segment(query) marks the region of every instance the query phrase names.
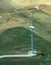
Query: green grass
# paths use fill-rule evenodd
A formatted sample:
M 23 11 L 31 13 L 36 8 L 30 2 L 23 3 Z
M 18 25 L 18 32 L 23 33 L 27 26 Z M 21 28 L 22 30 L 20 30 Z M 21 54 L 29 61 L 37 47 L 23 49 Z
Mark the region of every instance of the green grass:
M 42 12 L 37 12 L 38 13 L 34 12 L 34 18 L 35 18 L 34 24 L 39 34 L 40 33 L 41 36 L 50 41 L 51 40 L 51 36 L 50 37 L 51 29 L 50 28 L 51 28 L 51 16 L 48 15 Z M 50 33 L 49 33 L 50 32 Z

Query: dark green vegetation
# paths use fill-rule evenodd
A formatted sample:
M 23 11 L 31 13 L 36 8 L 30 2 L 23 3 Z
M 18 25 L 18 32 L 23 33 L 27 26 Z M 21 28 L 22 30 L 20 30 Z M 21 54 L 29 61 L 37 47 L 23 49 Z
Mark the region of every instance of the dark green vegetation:
M 31 40 L 30 42 L 30 30 L 25 29 L 27 28 L 19 27 L 14 27 L 16 28 L 12 28 L 4 31 L 0 36 L 0 46 L 1 44 L 0 48 L 1 52 L 0 50 L 0 55 L 3 54 L 16 54 L 18 53 L 14 53 L 19 50 L 21 53 L 25 53 L 29 51 L 31 49 L 30 46 L 31 42 L 30 44 Z M 43 50 L 43 54 L 45 51 L 45 53 L 47 56 L 47 57 L 45 56 L 46 57 L 41 57 L 41 55 L 38 59 L 38 57 L 30 59 L 24 58 L 26 59 L 23 58 L 19 59 L 21 58 L 16 58 L 16 61 L 15 58 L 10 60 L 9 57 L 6 62 L 6 59 L 1 59 L 4 61 L 1 61 L 1 64 L 5 63 L 3 64 L 8 64 L 8 65 L 13 63 L 13 64 L 14 65 L 14 63 L 16 64 L 20 64 L 19 61 L 20 63 L 21 61 L 21 65 L 23 64 L 24 65 L 25 62 L 27 62 L 26 65 L 28 65 L 30 62 L 31 64 L 30 65 L 32 64 L 36 64 L 36 65 L 41 63 L 45 63 L 46 65 L 46 61 L 45 61 L 47 58 L 50 59 L 48 56 L 49 54 L 50 57 L 51 52 L 50 54 L 50 50 L 51 46 L 49 45 L 51 45 L 49 41 L 48 43 L 48 41 L 43 39 L 43 38 L 40 37 L 35 34 L 34 33 L 34 37 L 35 47 L 37 51 L 41 51 L 42 52 Z M 7 51 L 9 51 L 14 51 L 11 53 Z M 23 31 L 27 30 L 26 31 L 26 32 Z M 19 31 L 19 32 L 18 33 L 18 31 Z M 15 46 L 16 46 L 16 47 L 15 48 Z M 11 62 L 11 60 L 12 60 L 12 61 Z M 48 61 L 49 63 L 49 60 Z M 8 61 L 9 61 L 9 62 L 8 63 Z M 23 62 L 22 63 L 22 61 L 23 61 Z M 36 63 L 36 62 L 37 62 L 38 63 Z M 47 55 L 47 54 L 48 54 L 48 55 Z
M 26 24 L 25 27 L 13 27 L 3 31 L 4 32 L 0 33 L 0 55 L 3 54 L 17 54 L 18 52 L 16 51 L 21 51 L 18 53 L 22 53 L 20 54 L 28 52 L 31 48 L 30 47 L 31 42 L 30 37 L 30 31 L 28 27 L 26 27 L 27 23 L 29 22 L 30 21 L 31 15 L 31 13 L 35 14 L 33 16 L 33 25 L 36 27 L 34 33 L 33 31 L 34 35 L 34 39 L 35 47 L 34 45 L 35 49 L 36 50 L 42 52 L 43 52 L 47 55 L 45 57 L 41 56 L 39 56 L 31 58 L 12 58 L 4 59 L 0 59 L 0 65 L 50 65 L 51 63 L 51 51 L 50 53 L 51 45 L 51 35 L 50 37 L 51 33 L 51 16 L 39 10 L 35 9 L 29 9 L 32 11 L 30 12 L 29 13 L 27 9 L 26 12 L 23 12 L 19 14 L 14 12 L 10 13 L 11 15 L 12 13 L 11 18 L 9 16 L 9 20 L 13 21 L 11 20 L 13 20 L 16 22 L 21 22 L 17 20 L 15 21 L 15 18 L 17 18 L 17 16 L 23 19 L 26 19 L 24 20 L 25 21 L 24 24 L 26 22 Z M 6 15 L 5 18 L 8 23 L 8 19 Z M 3 24 L 5 23 L 1 23 L 0 25 Z M 27 22 L 25 20 L 27 20 L 28 22 Z

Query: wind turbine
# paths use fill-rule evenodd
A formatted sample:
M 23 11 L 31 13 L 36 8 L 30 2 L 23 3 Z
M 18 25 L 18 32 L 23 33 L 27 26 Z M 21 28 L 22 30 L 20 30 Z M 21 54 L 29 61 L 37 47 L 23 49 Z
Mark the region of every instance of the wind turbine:
M 34 49 L 34 40 L 33 31 L 35 28 L 33 25 L 33 14 L 32 12 L 32 17 L 31 18 L 29 28 L 30 26 L 31 34 L 31 49 L 30 53 L 34 54 L 35 53 L 36 54 L 37 53 Z
M 33 30 L 35 27 L 33 25 L 33 14 L 30 21 L 29 29 L 30 27 L 31 33 L 31 51 L 30 51 L 26 54 L 14 55 L 2 55 L 0 56 L 1 60 L 2 58 L 15 57 L 32 57 L 37 55 L 37 53 L 34 49 L 34 39 L 33 34 Z

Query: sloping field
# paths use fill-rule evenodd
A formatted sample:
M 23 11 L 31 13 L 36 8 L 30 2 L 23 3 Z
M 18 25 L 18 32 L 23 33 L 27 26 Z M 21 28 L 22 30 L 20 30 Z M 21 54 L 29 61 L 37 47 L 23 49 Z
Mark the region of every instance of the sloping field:
M 41 10 L 50 15 L 51 15 L 51 5 L 40 5 L 39 8 Z
M 31 11 L 25 10 L 20 10 L 22 11 L 26 11 L 24 12 L 16 13 L 19 11 L 14 10 L 16 11 L 8 12 L 9 13 L 5 12 L 3 15 L 1 10 L 1 14 L 2 18 L 0 20 L 1 24 L 0 22 L 0 33 L 1 31 L 0 36 L 0 55 L 5 54 L 16 54 L 21 52 L 21 54 L 24 53 L 28 52 L 31 48 L 30 47 L 31 42 L 30 39 L 30 34 L 29 23 L 31 19 L 32 15 L 33 12 L 33 24 L 35 27 L 35 29 L 33 33 L 34 33 L 34 35 L 35 49 L 38 51 L 42 51 L 46 53 L 47 54 L 49 55 L 46 57 L 42 57 L 42 56 L 35 58 L 34 57 L 31 59 L 26 59 L 28 58 L 24 59 L 26 58 L 19 59 L 21 58 L 17 59 L 19 58 L 12 58 L 4 59 L 0 59 L 0 64 L 2 65 L 6 64 L 4 65 L 15 65 L 13 64 L 18 65 L 16 64 L 20 65 L 35 65 L 33 64 L 38 65 L 43 65 L 41 64 L 45 65 L 43 64 L 48 65 L 50 65 L 51 63 L 51 51 L 50 53 L 51 45 L 51 16 L 45 13 L 40 10 L 38 10 L 35 8 L 30 8 L 32 9 L 28 9 Z M 6 17 L 5 15 L 6 13 Z M 26 61 L 26 64 L 25 63 Z

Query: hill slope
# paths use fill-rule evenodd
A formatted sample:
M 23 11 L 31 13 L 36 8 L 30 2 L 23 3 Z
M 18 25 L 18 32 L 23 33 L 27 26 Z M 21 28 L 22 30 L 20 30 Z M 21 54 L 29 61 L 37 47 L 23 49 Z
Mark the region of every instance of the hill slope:
M 0 64 L 11 65 L 15 65 L 13 64 L 18 65 L 16 64 L 21 65 L 25 65 L 25 61 L 26 63 L 26 65 L 35 65 L 33 64 L 37 65 L 38 63 L 38 65 L 42 64 L 45 65 L 43 64 L 47 65 L 50 65 L 51 64 L 50 60 L 51 62 L 51 51 L 50 53 L 51 45 L 51 16 L 44 12 L 40 10 L 37 10 L 36 8 L 32 8 L 28 10 L 24 9 L 26 10 L 20 10 L 23 12 L 19 12 L 19 14 L 17 10 L 11 11 L 13 12 L 8 12 L 0 10 L 1 15 L 0 16 L 0 55 L 5 54 L 18 54 L 16 53 L 20 54 L 24 53 L 25 54 L 27 52 L 31 49 L 30 46 L 31 41 L 30 40 L 30 34 L 29 23 L 31 19 L 32 15 L 33 12 L 33 24 L 35 27 L 35 29 L 33 33 L 34 33 L 34 40 L 35 46 L 34 46 L 37 51 L 42 51 L 40 52 L 44 51 L 47 55 L 48 53 L 48 57 L 42 57 L 42 56 L 35 58 L 34 57 L 28 60 L 28 59 L 23 58 L 23 62 L 22 59 L 18 58 L 20 59 L 16 58 L 15 60 L 15 58 L 5 59 L 0 60 Z M 47 61 L 49 62 L 46 62 Z
M 26 27 L 26 28 L 29 27 L 29 21 L 30 21 L 31 14 L 33 12 L 33 16 L 35 16 L 33 17 L 34 18 L 33 23 L 35 27 L 35 31 L 34 32 L 44 38 L 44 39 L 51 41 L 51 36 L 50 36 L 51 35 L 51 16 L 41 11 L 36 9 L 31 9 L 32 10 L 32 12 L 29 12 L 26 10 L 26 12 L 19 13 L 17 15 L 15 15 L 15 12 L 13 13 L 13 15 L 11 15 L 11 18 L 9 18 L 9 20 L 7 20 L 7 16 L 4 17 L 5 19 L 2 19 L 9 22 L 4 22 L 2 25 L 2 26 L 0 26 L 0 30 L 1 30 L 5 28 L 7 29 L 7 28 L 14 27 L 14 26 L 23 26 L 23 27 Z M 8 14 L 7 14 L 8 15 Z M 0 25 L 1 25 L 1 24 Z

